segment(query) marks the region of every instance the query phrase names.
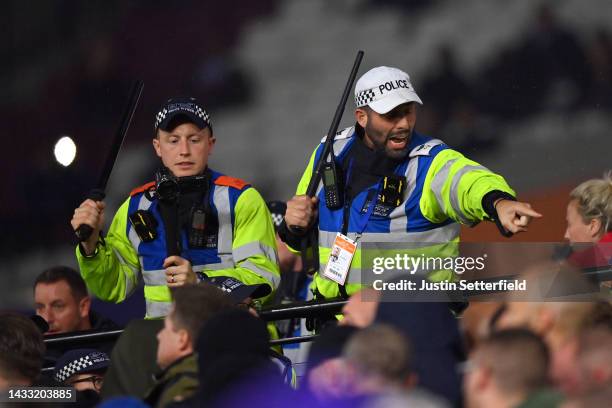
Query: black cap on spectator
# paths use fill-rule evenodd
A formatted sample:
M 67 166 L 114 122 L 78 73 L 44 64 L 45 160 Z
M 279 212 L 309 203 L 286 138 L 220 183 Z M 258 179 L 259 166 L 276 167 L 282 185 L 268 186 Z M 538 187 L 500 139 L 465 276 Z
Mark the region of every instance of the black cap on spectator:
M 62 383 L 74 375 L 86 373 L 105 371 L 111 362 L 107 354 L 94 349 L 76 349 L 68 351 L 57 360 L 54 371 L 54 379 L 59 382 Z

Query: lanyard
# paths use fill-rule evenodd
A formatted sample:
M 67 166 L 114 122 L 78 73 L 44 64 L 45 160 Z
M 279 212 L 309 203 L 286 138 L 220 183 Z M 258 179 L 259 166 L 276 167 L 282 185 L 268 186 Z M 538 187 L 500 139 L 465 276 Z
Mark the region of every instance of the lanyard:
M 364 204 L 367 203 L 369 207 L 363 215 L 360 210 L 360 216 L 356 223 L 357 224 L 354 232 L 356 232 L 357 236 L 361 235 L 365 229 L 376 205 L 376 198 L 380 191 L 382 180 L 380 180 L 373 188 L 369 188 L 365 200 Z M 347 189 L 345 187 L 345 204 L 343 208 L 343 213 L 342 234 L 347 236 L 350 219 L 350 214 L 353 202 L 356 197 L 352 197 L 349 201 L 346 196 Z M 351 158 L 348 168 L 346 186 L 350 186 L 350 179 L 352 174 L 353 164 L 353 159 Z M 363 209 L 363 203 L 361 207 Z

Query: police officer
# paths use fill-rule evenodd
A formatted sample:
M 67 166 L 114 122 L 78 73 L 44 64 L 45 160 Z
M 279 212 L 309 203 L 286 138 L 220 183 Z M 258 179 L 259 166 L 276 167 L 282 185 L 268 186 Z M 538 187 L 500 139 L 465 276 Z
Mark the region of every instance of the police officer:
M 244 181 L 221 174 L 208 167 L 208 159 L 215 144 L 210 117 L 194 98 L 173 98 L 165 103 L 155 117 L 153 147 L 162 164 L 155 181 L 135 189 L 117 211 L 106 237 L 100 234 L 104 221 L 105 202 L 84 201 L 75 211 L 71 222 L 73 229 L 84 223 L 95 229 L 90 238 L 77 247 L 76 254 L 81 273 L 89 288 L 97 297 L 107 301 L 120 302 L 126 299 L 134 289 L 141 272 L 145 284 L 146 318 L 154 318 L 166 316 L 171 306 L 170 288 L 200 281 L 212 276 L 229 276 L 247 284 L 267 284 L 273 292 L 280 281 L 274 230 L 266 204 L 258 192 Z
M 309 198 L 305 193 L 317 162 L 321 159 L 324 140 L 315 150 L 297 188 L 296 195 L 289 201 L 280 234 L 284 241 L 296 250 L 300 248 L 301 232 L 318 226 L 319 258 L 320 268 L 313 281 L 316 295 L 326 298 L 353 294 L 361 285 L 360 254 L 362 242 L 393 242 L 408 245 L 415 243 L 458 243 L 460 228 L 458 223 L 472 225 L 484 219 L 495 220 L 511 233 L 526 231 L 531 218 L 541 216 L 526 203 L 516 202 L 514 192 L 503 178 L 448 147 L 443 141 L 425 136 L 414 131 L 417 113 L 417 104 L 422 104 L 410 81 L 409 75 L 396 68 L 382 66 L 371 69 L 358 80 L 355 89 L 356 125 L 336 133 L 333 145 L 334 161 L 339 176 L 334 178 L 332 173 L 326 173 L 315 197 Z M 333 248 L 339 246 L 353 253 L 352 261 L 346 261 L 331 273 L 325 270 Z M 428 275 L 428 279 L 437 281 L 454 279 L 453 271 L 436 271 Z M 344 203 L 339 207 L 326 203 L 326 192 L 333 194 L 335 190 Z

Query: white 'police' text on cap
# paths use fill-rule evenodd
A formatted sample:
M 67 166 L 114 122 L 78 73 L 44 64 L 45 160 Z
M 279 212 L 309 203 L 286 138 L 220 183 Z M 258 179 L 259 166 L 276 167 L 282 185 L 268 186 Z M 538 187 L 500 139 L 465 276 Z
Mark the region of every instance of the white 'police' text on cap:
M 408 74 L 396 68 L 383 66 L 379 66 L 370 70 L 360 77 L 355 87 L 355 104 L 358 108 L 368 105 L 371 109 L 380 114 L 384 114 L 390 111 L 400 104 L 411 102 L 416 102 L 422 105 L 422 102 L 416 93 L 412 85 Z

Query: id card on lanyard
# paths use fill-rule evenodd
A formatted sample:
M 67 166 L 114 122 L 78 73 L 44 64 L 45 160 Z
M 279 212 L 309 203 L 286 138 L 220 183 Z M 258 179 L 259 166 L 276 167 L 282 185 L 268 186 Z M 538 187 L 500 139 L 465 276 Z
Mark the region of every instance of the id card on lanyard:
M 331 249 L 330 255 L 327 261 L 323 276 L 341 285 L 345 284 L 351 266 L 352 260 L 357 248 L 356 240 L 351 239 L 345 235 L 339 232 L 336 237 Z M 371 200 L 372 196 L 376 196 L 379 186 L 375 189 L 371 189 L 365 198 L 366 202 L 369 200 L 367 212 L 358 219 L 356 231 L 360 234 L 364 231 L 375 206 L 375 200 Z M 350 211 L 350 207 L 344 211 Z
M 345 283 L 352 260 L 355 253 L 357 245 L 356 242 L 347 237 L 341 233 L 337 233 L 333 246 L 324 271 L 323 276 L 342 285 Z

